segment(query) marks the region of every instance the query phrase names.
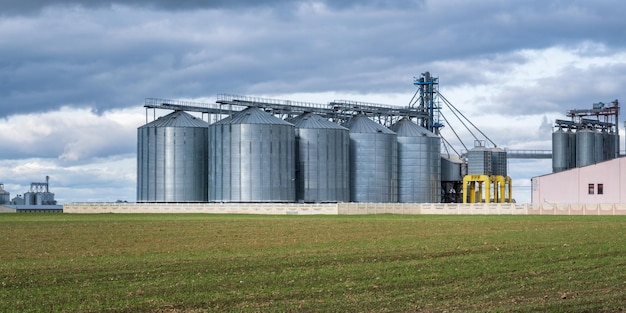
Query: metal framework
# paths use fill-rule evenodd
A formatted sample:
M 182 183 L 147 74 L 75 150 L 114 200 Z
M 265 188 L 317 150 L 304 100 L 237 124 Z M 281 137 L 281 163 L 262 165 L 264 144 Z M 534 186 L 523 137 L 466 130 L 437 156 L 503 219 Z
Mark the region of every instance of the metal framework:
M 255 107 L 260 108 L 281 118 L 290 118 L 306 112 L 312 112 L 340 124 L 345 122 L 356 114 L 363 114 L 385 126 L 389 127 L 403 117 L 419 121 L 427 118 L 428 114 L 419 108 L 411 107 L 404 107 L 348 100 L 337 100 L 324 104 L 287 100 L 273 99 L 226 94 L 218 94 L 216 103 L 203 103 L 180 100 L 175 100 L 152 98 L 145 98 L 146 122 L 148 118 L 147 109 L 157 109 L 180 110 L 209 114 L 209 120 L 213 116 L 216 120 L 249 107 Z
M 436 134 L 439 134 L 439 128 L 443 127 L 439 120 L 439 113 L 440 107 L 437 98 L 439 94 L 438 89 L 439 82 L 438 81 L 438 77 L 433 77 L 429 72 L 425 72 L 418 78 L 414 78 L 414 85 L 418 87 L 419 98 L 413 103 L 413 107 L 416 103 L 419 111 L 424 113 L 427 117 L 427 118 L 420 120 L 419 124 L 423 127 Z

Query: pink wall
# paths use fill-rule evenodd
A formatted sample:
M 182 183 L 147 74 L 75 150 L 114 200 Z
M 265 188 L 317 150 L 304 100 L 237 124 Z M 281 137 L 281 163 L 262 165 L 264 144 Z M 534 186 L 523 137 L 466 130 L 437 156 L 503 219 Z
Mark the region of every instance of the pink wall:
M 600 163 L 579 168 L 576 168 L 561 172 L 532 178 L 532 203 L 624 203 L 626 200 L 626 157 L 611 160 Z M 594 184 L 594 194 L 589 196 L 588 192 L 588 184 Z M 603 194 L 598 194 L 598 184 L 603 184 Z

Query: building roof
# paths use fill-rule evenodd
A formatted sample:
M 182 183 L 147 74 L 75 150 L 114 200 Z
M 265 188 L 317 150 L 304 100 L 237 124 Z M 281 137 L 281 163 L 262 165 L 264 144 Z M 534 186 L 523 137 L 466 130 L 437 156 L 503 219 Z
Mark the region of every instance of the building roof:
M 155 127 L 208 127 L 208 123 L 183 111 L 175 111 L 167 115 L 159 118 L 151 122 L 140 127 L 140 128 Z
M 333 129 L 348 130 L 348 129 L 340 125 L 330 121 L 318 115 L 308 112 L 310 113 L 305 113 L 289 120 L 288 121 L 298 128 L 309 129 Z
M 402 118 L 402 119 L 390 127 L 391 130 L 397 133 L 398 137 L 434 137 L 438 138 L 438 136 L 429 131 L 423 127 L 420 126 L 411 121 L 407 118 Z
M 264 111 L 258 108 L 254 107 L 250 107 L 234 114 L 232 117 L 228 117 L 214 123 L 213 125 L 228 124 L 263 124 L 282 125 L 286 125 L 293 126 L 293 124 L 276 117 L 271 114 Z
M 350 130 L 350 133 L 375 133 L 396 134 L 393 131 L 373 121 L 364 115 L 359 114 L 353 117 L 345 123 L 342 125 Z

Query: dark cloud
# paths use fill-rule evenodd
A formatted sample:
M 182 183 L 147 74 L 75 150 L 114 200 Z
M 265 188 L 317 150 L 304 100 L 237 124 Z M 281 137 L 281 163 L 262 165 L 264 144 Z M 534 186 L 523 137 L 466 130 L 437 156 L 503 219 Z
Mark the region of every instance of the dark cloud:
M 355 93 L 411 91 L 411 78 L 428 69 L 450 85 L 485 83 L 487 73 L 504 72 L 524 59 L 515 59 L 514 51 L 592 41 L 606 44 L 608 49 L 618 49 L 624 42 L 624 23 L 619 12 L 620 3 L 590 5 L 585 2 L 539 2 L 505 3 L 490 1 L 463 3 L 405 1 L 386 6 L 384 1 L 343 2 L 339 5 L 328 2 L 308 2 L 270 1 L 258 6 L 256 1 L 128 1 L 121 2 L 45 1 L 21 1 L 6 5 L 6 12 L 50 8 L 35 16 L 0 18 L 0 75 L 0 102 L 14 104 L 0 114 L 5 116 L 19 112 L 34 112 L 66 106 L 90 106 L 102 110 L 137 105 L 146 97 L 206 97 L 222 92 L 264 94 L 335 91 Z M 84 9 L 70 9 L 79 4 Z

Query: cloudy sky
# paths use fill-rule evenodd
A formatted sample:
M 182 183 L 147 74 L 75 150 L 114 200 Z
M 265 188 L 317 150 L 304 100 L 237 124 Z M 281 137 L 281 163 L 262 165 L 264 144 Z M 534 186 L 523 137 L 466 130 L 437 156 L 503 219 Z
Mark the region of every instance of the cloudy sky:
M 145 98 L 153 97 L 214 102 L 218 93 L 226 93 L 326 103 L 337 98 L 406 106 L 415 92 L 412 80 L 426 70 L 439 77 L 441 93 L 460 109 L 500 147 L 512 149 L 551 149 L 550 134 L 554 118 L 564 118 L 568 108 L 591 108 L 592 103 L 623 99 L 626 76 L 626 2 L 616 0 L 594 1 L 402 0 L 398 1 L 365 0 L 355 1 L 238 1 L 156 0 L 152 1 L 0 0 L 0 180 L 12 196 L 28 191 L 30 183 L 51 177 L 51 190 L 60 202 L 136 200 L 136 128 L 146 123 Z M 529 202 L 529 177 L 551 172 L 551 160 L 511 160 L 509 166 L 518 202 Z M 454 143 L 449 126 L 463 128 L 452 119 L 443 134 Z

